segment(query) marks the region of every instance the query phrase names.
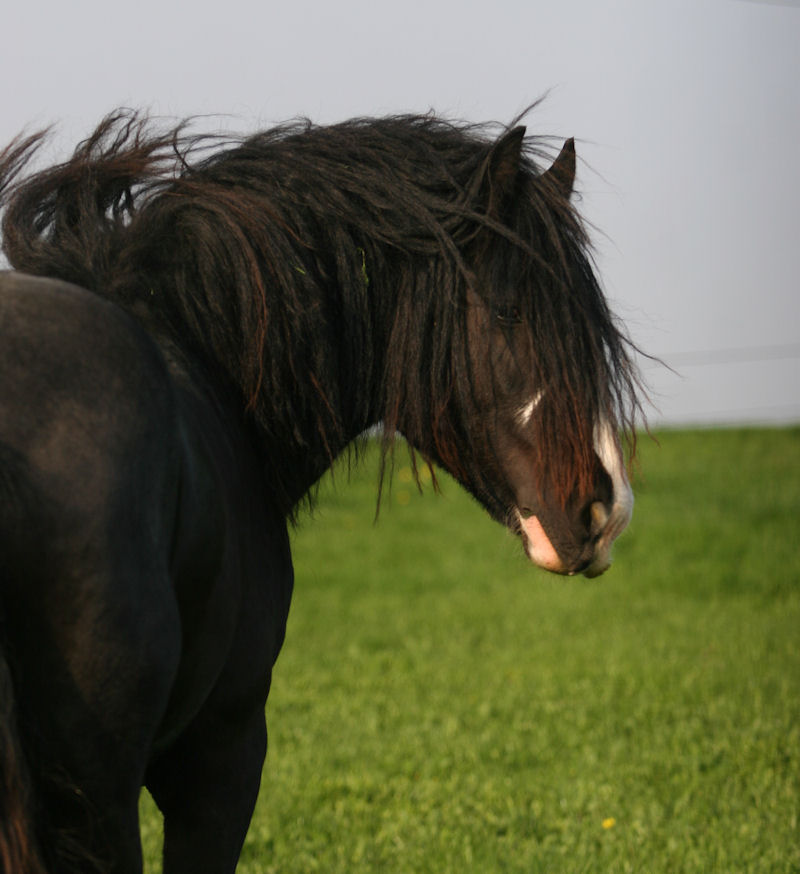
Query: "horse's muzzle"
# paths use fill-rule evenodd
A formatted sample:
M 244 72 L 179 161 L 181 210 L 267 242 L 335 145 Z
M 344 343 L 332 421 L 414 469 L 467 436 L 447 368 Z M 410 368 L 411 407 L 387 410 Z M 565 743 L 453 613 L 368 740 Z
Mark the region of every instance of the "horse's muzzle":
M 517 509 L 517 519 L 527 557 L 536 565 L 551 572 L 564 575 L 582 574 L 588 578 L 600 576 L 612 565 L 611 552 L 614 541 L 628 524 L 632 515 L 633 497 L 631 491 L 627 488 L 610 509 L 600 502 L 595 502 L 590 509 L 591 521 L 590 538 L 587 544 L 587 549 L 570 564 L 566 563 L 559 554 L 536 515 L 525 516 Z

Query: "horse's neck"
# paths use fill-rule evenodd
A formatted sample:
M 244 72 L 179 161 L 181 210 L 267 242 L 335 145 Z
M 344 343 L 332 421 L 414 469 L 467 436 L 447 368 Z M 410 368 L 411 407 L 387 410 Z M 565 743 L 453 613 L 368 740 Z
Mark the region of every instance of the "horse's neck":
M 280 452 L 285 453 L 284 458 L 293 457 L 296 465 L 304 472 L 295 501 L 301 501 L 338 456 L 361 435 L 380 424 L 384 414 L 385 372 L 387 346 L 393 314 L 394 296 L 390 294 L 382 303 L 390 302 L 382 312 L 364 311 L 353 317 L 359 321 L 330 326 L 329 336 L 333 343 L 328 360 L 330 365 L 323 376 L 324 384 L 305 387 L 310 396 L 314 396 L 321 409 L 321 419 L 326 420 L 327 406 L 331 405 L 336 427 L 320 430 L 313 427 L 306 433 L 298 435 L 287 433 L 283 444 L 276 447 L 270 461 L 281 464 Z M 375 275 L 370 287 L 376 292 L 381 278 Z M 330 309 L 347 310 L 344 306 Z
M 162 320 L 164 316 L 148 302 L 128 306 L 158 343 L 174 373 L 195 383 L 199 391 L 217 399 L 234 428 L 240 426 L 250 431 L 283 510 L 288 512 L 303 498 L 334 461 L 358 435 L 379 422 L 383 415 L 384 367 L 395 296 L 379 297 L 374 291 L 391 289 L 377 274 L 370 277 L 372 295 L 369 306 L 383 307 L 380 312 L 348 306 L 346 288 L 318 287 L 320 298 L 316 306 L 308 305 L 308 312 L 324 313 L 336 323 L 305 325 L 307 336 L 287 337 L 277 349 L 264 343 L 262 384 L 255 398 L 248 398 L 246 386 L 222 366 L 213 349 L 205 355 Z M 241 337 L 242 349 L 250 345 L 250 338 Z M 323 344 L 309 350 L 310 342 Z

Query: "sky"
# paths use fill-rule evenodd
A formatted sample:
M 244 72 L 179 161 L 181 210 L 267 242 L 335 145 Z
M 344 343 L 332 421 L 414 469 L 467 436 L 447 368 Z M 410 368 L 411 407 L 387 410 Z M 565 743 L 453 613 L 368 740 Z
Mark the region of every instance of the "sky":
M 21 132 L 56 123 L 51 157 L 61 157 L 113 107 L 130 106 L 169 116 L 210 114 L 209 127 L 251 131 L 302 114 L 321 124 L 355 116 L 433 110 L 452 119 L 508 122 L 539 97 L 547 98 L 526 120 L 531 133 L 576 138 L 579 158 L 577 187 L 581 212 L 593 228 L 597 267 L 605 292 L 635 343 L 670 367 L 642 361 L 650 393 L 649 420 L 659 426 L 800 422 L 800 0 L 440 0 L 335 0 L 223 0 L 142 0 L 120 3 L 110 0 L 42 0 L 5 7 L 0 74 L 0 144 Z

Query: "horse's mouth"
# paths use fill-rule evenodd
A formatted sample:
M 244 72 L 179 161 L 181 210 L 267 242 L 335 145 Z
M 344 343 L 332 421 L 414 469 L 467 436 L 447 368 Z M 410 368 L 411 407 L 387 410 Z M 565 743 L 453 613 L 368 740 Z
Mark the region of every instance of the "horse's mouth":
M 595 578 L 604 573 L 611 565 L 611 547 L 614 537 L 601 536 L 594 545 L 590 555 L 583 554 L 571 565 L 565 563 L 554 546 L 537 516 L 532 514 L 527 516 L 517 509 L 516 514 L 516 524 L 512 526 L 521 537 L 526 554 L 530 561 L 539 567 L 556 574 L 568 576 L 582 575 L 588 578 Z

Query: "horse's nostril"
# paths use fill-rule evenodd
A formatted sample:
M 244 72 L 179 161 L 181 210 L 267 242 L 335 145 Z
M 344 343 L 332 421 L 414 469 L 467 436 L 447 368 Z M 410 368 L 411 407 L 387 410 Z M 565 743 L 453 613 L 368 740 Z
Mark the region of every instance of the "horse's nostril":
M 610 513 L 606 505 L 601 502 L 597 501 L 592 503 L 590 508 L 591 524 L 590 529 L 593 536 L 598 535 L 604 528 L 609 519 Z

